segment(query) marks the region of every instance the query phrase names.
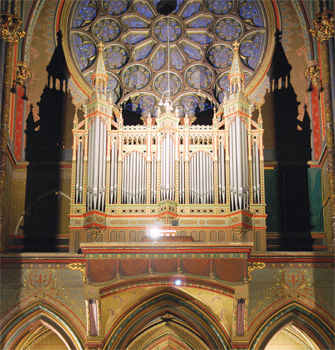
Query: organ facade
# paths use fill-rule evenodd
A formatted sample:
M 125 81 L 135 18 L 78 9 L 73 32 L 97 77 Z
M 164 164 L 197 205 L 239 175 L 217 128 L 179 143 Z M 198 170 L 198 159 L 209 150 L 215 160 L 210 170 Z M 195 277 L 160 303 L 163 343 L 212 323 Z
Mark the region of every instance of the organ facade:
M 257 121 L 252 119 L 252 103 L 244 94 L 244 76 L 238 53 L 238 44 L 236 44 L 229 77 L 230 91 L 219 106 L 214 109 L 212 125 L 194 125 L 195 116 L 186 114 L 181 117 L 169 98 L 163 99 L 155 118 L 148 114 L 144 119 L 143 125 L 124 125 L 122 108 L 118 109 L 108 95 L 107 86 L 108 77 L 104 66 L 101 48 L 98 54 L 96 72 L 92 77 L 94 92 L 84 108 L 84 120 L 80 123 L 75 115 L 73 130 L 74 141 L 73 146 L 72 180 L 70 224 L 70 250 L 76 251 L 80 243 L 92 240 L 92 231 L 100 233 L 95 238 L 104 241 L 140 241 L 152 228 L 174 231 L 176 236 L 191 236 L 196 241 L 253 242 L 255 251 L 266 250 L 265 236 L 266 226 L 264 183 L 263 133 L 261 112 Z

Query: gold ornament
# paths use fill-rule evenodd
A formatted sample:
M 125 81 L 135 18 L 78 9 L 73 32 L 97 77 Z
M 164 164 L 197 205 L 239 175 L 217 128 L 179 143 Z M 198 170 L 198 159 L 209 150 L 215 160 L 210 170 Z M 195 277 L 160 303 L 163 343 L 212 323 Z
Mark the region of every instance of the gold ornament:
M 16 84 L 21 86 L 24 87 L 24 84 L 27 79 L 31 76 L 31 74 L 26 63 L 24 62 L 19 62 L 17 63 L 16 72 Z
M 15 17 L 8 13 L 2 13 L 0 19 L 0 23 L 1 37 L 7 41 L 12 43 L 18 41 L 19 39 L 24 37 L 26 33 L 25 32 L 20 30 L 20 29 L 22 22 Z
M 334 16 L 330 13 L 324 13 L 318 17 L 313 20 L 314 25 L 315 29 L 310 30 L 313 36 L 316 36 L 322 40 L 323 39 L 328 39 L 329 36 L 334 35 Z

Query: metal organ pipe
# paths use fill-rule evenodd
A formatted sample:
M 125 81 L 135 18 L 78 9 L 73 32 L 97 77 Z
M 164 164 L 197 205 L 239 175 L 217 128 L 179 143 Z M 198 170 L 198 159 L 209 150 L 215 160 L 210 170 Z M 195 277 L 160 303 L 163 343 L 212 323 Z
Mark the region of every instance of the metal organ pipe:
M 106 127 L 99 117 L 94 119 L 89 130 L 89 140 L 88 171 L 87 203 L 87 211 L 94 210 L 104 211 L 105 203 L 106 160 L 106 150 L 107 146 L 106 142 L 107 138 L 107 132 Z
M 253 184 L 253 198 L 254 204 L 259 204 L 260 202 L 260 170 L 259 157 L 259 153 L 258 146 L 256 142 L 253 142 L 252 155 L 252 162 L 253 176 L 252 180 Z
M 156 198 L 157 192 L 157 173 L 156 160 L 156 156 L 154 155 L 152 156 L 151 171 L 151 202 L 152 204 L 156 204 L 157 202 L 157 196 Z
M 175 180 L 174 175 L 175 174 L 174 167 L 174 144 L 172 139 L 168 134 L 162 142 L 161 151 L 161 201 L 167 200 L 175 200 L 174 195 Z
M 124 158 L 122 172 L 122 177 L 123 181 L 122 186 L 122 204 L 144 204 L 146 201 L 146 169 L 145 158 L 137 152 L 133 151 Z
M 190 158 L 190 172 L 189 176 L 190 180 L 190 204 L 208 204 L 213 203 L 214 199 L 214 192 L 213 169 L 213 161 L 210 155 L 203 151 L 199 151 L 194 155 Z
M 180 156 L 179 169 L 179 202 L 180 204 L 184 204 L 185 202 L 185 180 L 184 182 L 185 174 L 185 167 L 183 155 Z
M 248 169 L 247 146 L 247 132 L 245 124 L 242 121 L 240 117 L 236 117 L 229 130 L 230 160 L 230 183 L 231 205 L 231 211 L 247 209 L 248 207 Z
M 110 203 L 112 204 L 116 204 L 117 200 L 117 174 L 118 160 L 117 147 L 117 143 L 113 141 L 111 151 L 111 167 L 110 190 Z
M 242 167 L 243 171 L 243 177 L 244 175 L 243 184 L 244 204 L 244 209 L 248 211 L 249 203 L 249 189 L 248 168 L 248 134 L 246 126 L 243 122 L 242 124 L 242 128 L 243 146 L 243 158 L 244 162 Z
M 219 195 L 219 203 L 224 204 L 226 203 L 226 198 L 225 179 L 225 154 L 223 141 L 219 143 L 218 158 L 218 175 Z
M 76 183 L 75 187 L 76 191 L 75 202 L 77 204 L 82 204 L 83 196 L 83 166 L 84 158 L 83 147 L 83 143 L 79 142 L 77 150 L 76 163 Z

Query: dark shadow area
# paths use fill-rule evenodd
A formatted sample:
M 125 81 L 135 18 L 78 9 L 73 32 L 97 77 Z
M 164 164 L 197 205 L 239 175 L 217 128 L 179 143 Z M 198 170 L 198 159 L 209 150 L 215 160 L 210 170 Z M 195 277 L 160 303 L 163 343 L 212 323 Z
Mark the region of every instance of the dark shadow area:
M 141 110 L 140 104 L 134 112 L 133 103 L 130 99 L 126 100 L 122 105 L 122 109 L 123 125 L 131 126 L 132 125 L 143 125 L 142 108 Z
M 61 215 L 61 204 L 65 202 L 60 200 L 61 186 L 61 170 L 62 166 L 60 162 L 70 157 L 64 155 L 65 151 L 71 151 L 73 117 L 75 113 L 75 107 L 72 103 L 72 98 L 68 88 L 68 81 L 69 75 L 62 46 L 62 34 L 58 32 L 58 43 L 50 62 L 46 69 L 48 73 L 48 82 L 44 89 L 39 104 L 39 120 L 35 121 L 33 114 L 33 105 L 26 121 L 26 159 L 29 163 L 27 170 L 27 176 L 24 225 L 22 229 L 24 233 L 23 247 L 24 251 L 39 252 L 50 252 L 59 251 L 61 246 L 66 246 L 69 242 L 57 240 L 57 235 L 65 228 L 60 226 L 65 214 Z M 70 208 L 66 208 L 68 214 Z
M 207 99 L 205 101 L 203 110 L 200 109 L 199 105 L 196 107 L 195 112 L 195 120 L 193 121 L 192 125 L 212 125 L 212 122 L 214 114 L 213 104 Z
M 272 244 L 282 251 L 313 251 L 313 240 L 311 236 L 310 214 L 310 197 L 308 179 L 308 162 L 311 158 L 310 121 L 306 105 L 304 115 L 301 121 L 297 119 L 299 102 L 290 81 L 290 73 L 292 68 L 287 59 L 281 43 L 281 33 L 278 29 L 275 35 L 276 41 L 272 64 L 269 72 L 270 82 L 270 89 L 265 96 L 265 102 L 262 108 L 262 115 L 264 119 L 264 144 L 271 152 L 273 159 L 265 159 L 276 161 L 274 181 L 273 185 L 276 190 L 266 189 L 267 214 L 271 217 L 271 208 L 276 208 L 275 221 L 269 231 L 279 233 L 279 238 Z

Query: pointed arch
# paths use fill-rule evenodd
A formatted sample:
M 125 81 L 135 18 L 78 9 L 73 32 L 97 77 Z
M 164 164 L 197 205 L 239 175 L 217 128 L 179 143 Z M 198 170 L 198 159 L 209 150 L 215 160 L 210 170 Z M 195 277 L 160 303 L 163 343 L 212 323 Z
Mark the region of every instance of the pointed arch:
M 213 316 L 201 302 L 193 300 L 180 290 L 164 289 L 149 296 L 135 306 L 130 307 L 120 318 L 106 338 L 104 342 L 103 350 L 126 349 L 134 337 L 150 327 L 156 325 L 168 315 L 171 315 L 175 324 L 182 325 L 189 332 L 194 334 L 210 349 L 230 349 L 230 337 L 220 325 L 220 321 Z
M 250 350 L 264 349 L 274 335 L 288 324 L 293 324 L 307 335 L 318 345 L 320 349 L 331 349 L 334 343 L 334 332 L 331 326 L 315 312 L 298 302 L 292 302 L 283 307 L 276 312 L 263 323 L 261 325 L 255 333 L 250 342 Z
M 69 350 L 75 349 L 78 350 L 84 350 L 84 343 L 83 339 L 72 323 L 65 316 L 61 314 L 53 307 L 44 302 L 39 300 L 24 309 L 13 318 L 1 329 L 0 344 L 0 349 L 17 349 L 17 346 L 28 333 L 35 331 L 39 325 L 42 325 L 55 333 L 64 343 Z

